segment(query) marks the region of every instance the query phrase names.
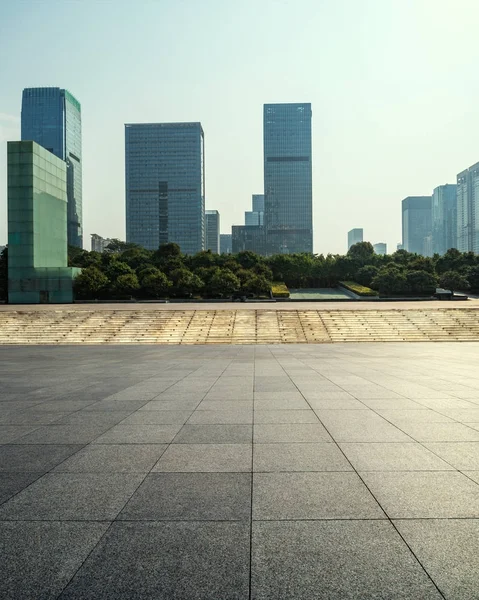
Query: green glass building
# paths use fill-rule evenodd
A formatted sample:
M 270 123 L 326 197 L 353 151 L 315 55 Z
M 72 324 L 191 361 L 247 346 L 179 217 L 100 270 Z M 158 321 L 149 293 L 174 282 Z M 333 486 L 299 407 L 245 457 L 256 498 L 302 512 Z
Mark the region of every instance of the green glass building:
M 8 169 L 8 298 L 10 303 L 65 303 L 73 301 L 72 280 L 81 269 L 67 267 L 67 164 L 34 141 L 8 142 L 7 160 Z

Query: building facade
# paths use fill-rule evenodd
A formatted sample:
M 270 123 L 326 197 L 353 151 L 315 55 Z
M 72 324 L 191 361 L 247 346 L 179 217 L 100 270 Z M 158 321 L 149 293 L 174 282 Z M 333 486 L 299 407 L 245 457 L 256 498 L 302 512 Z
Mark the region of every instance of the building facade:
M 252 211 L 245 211 L 245 225 L 264 225 L 264 194 L 252 194 Z
M 431 215 L 432 221 L 432 254 L 436 253 L 442 255 L 446 253 L 448 249 L 457 247 L 457 184 L 446 184 L 435 188 L 432 195 L 432 211 Z
M 407 197 L 402 202 L 402 246 L 404 250 L 426 256 L 431 256 L 431 244 L 429 239 L 431 235 L 432 220 L 431 215 L 432 200 L 431 196 L 420 196 L 416 197 Z
M 264 140 L 264 226 L 267 244 L 267 254 L 306 252 L 313 252 L 312 199 L 312 159 L 311 126 L 312 112 L 310 103 L 297 103 L 293 104 L 264 104 L 263 134 Z
M 183 254 L 194 254 L 204 249 L 205 230 L 204 134 L 200 123 L 161 123 L 157 124 L 125 124 L 126 221 L 126 241 L 138 244 L 150 250 L 156 250 L 162 243 L 173 242 L 179 244 Z
M 67 166 L 65 162 L 33 141 L 8 142 L 7 156 L 8 168 L 8 298 L 10 303 L 61 303 L 73 301 L 72 285 L 74 276 L 81 270 L 68 267 L 67 248 Z
M 355 243 L 363 242 L 363 229 L 361 228 L 354 228 L 348 232 L 348 250 L 350 249 L 352 245 L 357 244 Z
M 232 252 L 232 234 L 220 234 L 220 254 L 231 254 Z
M 206 246 L 205 249 L 219 255 L 220 249 L 220 213 L 216 210 L 205 210 L 205 215 Z
M 385 243 L 377 243 L 373 245 L 373 246 L 375 254 L 382 255 L 386 255 L 387 253 L 387 244 Z
M 109 238 L 104 238 L 97 234 L 91 234 L 91 250 L 96 252 L 103 253 L 112 240 Z
M 472 251 L 479 254 L 479 163 L 477 163 L 457 175 L 457 191 L 456 195 L 457 205 L 457 249 L 462 252 Z
M 250 251 L 260 255 L 267 255 L 267 242 L 265 228 L 258 226 L 232 226 L 232 253 L 236 254 L 243 251 Z
M 26 141 L 34 141 L 45 148 L 66 163 L 67 169 L 67 225 L 68 245 L 83 247 L 82 212 L 82 143 L 81 106 L 77 99 L 65 89 L 50 87 L 44 88 L 27 88 L 23 90 L 21 118 L 21 140 Z

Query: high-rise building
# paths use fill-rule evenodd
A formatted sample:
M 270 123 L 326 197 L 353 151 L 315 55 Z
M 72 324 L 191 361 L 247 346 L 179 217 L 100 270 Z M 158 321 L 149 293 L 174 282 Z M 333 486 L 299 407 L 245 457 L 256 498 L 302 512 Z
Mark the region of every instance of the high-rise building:
M 179 244 L 183 253 L 194 254 L 204 249 L 205 226 L 204 134 L 200 123 L 125 124 L 126 202 L 126 241 L 138 244 L 150 250 L 156 250 L 162 243 L 173 242 Z
M 435 188 L 432 197 L 432 254 L 436 253 L 442 255 L 446 253 L 448 249 L 457 247 L 457 184 L 445 184 Z
M 373 245 L 374 251 L 376 254 L 381 255 L 386 255 L 387 253 L 387 244 L 385 243 L 377 243 Z
M 264 224 L 264 194 L 252 194 L 252 211 L 245 211 L 245 225 L 255 225 L 259 226 Z
M 310 103 L 297 103 L 293 104 L 264 104 L 264 225 L 266 236 L 268 254 L 307 252 L 313 252 L 312 199 L 312 161 L 311 124 L 312 112 Z
M 231 254 L 232 252 L 232 234 L 220 234 L 220 253 L 223 254 Z
M 219 253 L 220 249 L 220 213 L 216 210 L 205 210 L 205 219 L 206 241 L 205 249 L 217 254 Z
M 97 234 L 91 234 L 91 250 L 96 252 L 103 253 L 112 240 L 109 238 L 104 238 Z
M 67 227 L 68 245 L 83 247 L 82 216 L 82 145 L 81 106 L 77 99 L 65 89 L 53 87 L 44 88 L 27 88 L 23 90 L 21 118 L 21 140 L 26 141 L 34 141 L 48 150 L 56 156 L 66 162 L 67 168 Z
M 457 249 L 462 252 L 472 251 L 479 254 L 479 163 L 477 163 L 457 175 Z
M 266 245 L 267 241 L 264 227 L 258 226 L 248 226 L 232 226 L 232 249 L 233 255 L 243 251 L 250 251 L 260 255 L 267 255 L 267 250 Z
M 431 196 L 419 196 L 417 197 L 407 197 L 402 202 L 402 245 L 404 250 L 426 256 L 431 256 L 431 245 L 427 239 L 431 234 L 431 212 L 432 200 Z
M 348 232 L 348 250 L 350 249 L 352 245 L 357 244 L 355 243 L 363 242 L 363 229 L 361 228 L 354 228 Z
M 80 269 L 68 267 L 67 248 L 67 194 L 68 182 L 66 162 L 58 158 L 54 154 L 32 141 L 8 142 L 7 156 L 8 170 L 8 295 L 9 303 L 50 303 L 73 302 L 72 284 L 74 276 L 79 273 Z

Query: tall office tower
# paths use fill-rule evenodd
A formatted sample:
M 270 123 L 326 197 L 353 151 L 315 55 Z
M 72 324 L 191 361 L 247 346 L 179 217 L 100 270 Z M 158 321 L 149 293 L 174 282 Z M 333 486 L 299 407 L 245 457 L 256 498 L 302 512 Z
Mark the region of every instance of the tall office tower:
M 179 244 L 183 253 L 194 254 L 204 249 L 205 226 L 204 134 L 200 123 L 125 124 L 126 199 L 126 241 L 138 244 L 150 250 L 156 250 L 162 243 L 173 242 Z
M 252 226 L 243 225 L 245 226 L 232 226 L 232 249 L 233 255 L 243 251 L 249 251 L 262 256 L 269 254 L 269 249 L 267 246 L 267 240 L 264 227 L 256 225 Z
M 374 251 L 376 254 L 381 255 L 386 255 L 387 253 L 387 244 L 385 243 L 377 243 L 373 245 Z
M 448 249 L 457 247 L 457 184 L 445 184 L 435 188 L 432 197 L 432 254 L 436 253 L 442 255 L 446 253 Z
M 417 197 L 407 197 L 402 202 L 402 245 L 404 250 L 426 256 L 431 255 L 431 245 L 428 239 L 431 234 L 431 216 L 432 196 L 419 196 Z
M 82 147 L 81 106 L 77 99 L 65 89 L 53 87 L 27 88 L 23 90 L 21 118 L 21 140 L 26 141 L 34 141 L 65 161 L 67 166 L 67 230 L 68 244 L 73 246 L 82 247 L 83 243 L 82 221 Z
M 232 252 L 232 234 L 220 234 L 220 253 L 223 254 L 231 254 Z
M 8 297 L 10 303 L 54 303 L 73 302 L 73 280 L 81 269 L 68 267 L 67 245 L 67 166 L 65 162 L 33 141 L 7 142 L 8 179 Z
M 264 104 L 264 192 L 265 198 L 264 223 L 268 254 L 307 252 L 313 252 L 312 199 L 312 165 L 311 124 L 312 112 L 310 103 L 299 103 L 295 104 Z
M 205 221 L 206 241 L 205 250 L 211 250 L 212 253 L 218 254 L 220 250 L 220 213 L 216 210 L 205 210 Z
M 472 251 L 479 254 L 479 163 L 477 163 L 457 175 L 457 249 L 463 252 Z
M 105 251 L 112 240 L 109 238 L 104 238 L 97 234 L 91 234 L 91 251 L 95 251 L 101 253 Z
M 252 211 L 245 211 L 245 226 L 254 225 L 264 225 L 264 194 L 252 194 Z
M 350 230 L 348 233 L 348 250 L 350 249 L 352 245 L 357 244 L 355 243 L 363 242 L 363 229 L 361 228 L 357 228 Z

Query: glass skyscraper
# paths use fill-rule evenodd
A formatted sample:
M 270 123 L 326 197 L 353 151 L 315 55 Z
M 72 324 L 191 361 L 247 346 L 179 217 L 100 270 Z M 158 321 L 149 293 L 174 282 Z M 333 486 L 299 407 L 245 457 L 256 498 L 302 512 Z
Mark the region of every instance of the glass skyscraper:
M 479 163 L 477 163 L 457 175 L 457 249 L 462 252 L 472 251 L 479 254 Z
M 264 190 L 265 198 L 264 221 L 268 254 L 307 252 L 313 252 L 312 201 L 312 158 L 311 125 L 312 112 L 310 103 L 297 103 L 293 104 L 264 104 Z
M 407 197 L 402 202 L 402 245 L 404 250 L 426 256 L 432 255 L 431 232 L 431 212 L 432 200 L 431 196 L 420 196 L 418 197 Z
M 204 134 L 200 123 L 161 123 L 157 124 L 125 124 L 126 207 L 126 241 L 138 244 L 148 249 L 156 250 L 162 243 L 173 242 L 179 244 L 183 253 L 194 254 L 204 249 L 205 234 Z
M 445 184 L 435 188 L 432 197 L 432 242 L 433 246 L 432 251 L 441 255 L 445 254 L 449 248 L 457 248 L 457 185 L 453 184 Z
M 67 163 L 67 229 L 68 245 L 82 247 L 83 238 L 82 225 L 82 144 L 81 121 L 81 106 L 77 99 L 66 90 L 54 87 L 28 88 L 23 90 L 21 120 L 21 140 L 26 141 L 34 141 Z
M 219 254 L 220 248 L 220 213 L 216 210 L 205 210 L 205 223 L 206 241 L 205 250 L 211 250 L 212 253 Z
M 363 229 L 361 228 L 357 228 L 350 230 L 348 233 L 348 250 L 353 245 L 360 242 L 363 242 Z

